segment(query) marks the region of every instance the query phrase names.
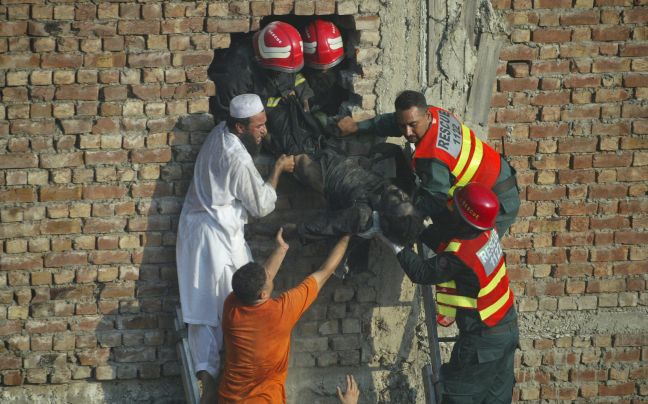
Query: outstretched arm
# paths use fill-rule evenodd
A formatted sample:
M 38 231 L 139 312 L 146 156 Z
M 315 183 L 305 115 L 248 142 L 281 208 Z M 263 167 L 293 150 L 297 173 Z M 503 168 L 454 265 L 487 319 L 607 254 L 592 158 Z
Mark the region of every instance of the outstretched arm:
M 330 277 L 341 262 L 347 249 L 350 238 L 350 235 L 344 235 L 337 243 L 331 251 L 326 260 L 319 269 L 311 275 L 315 280 L 319 289 L 323 288 L 322 287 Z
M 283 239 L 283 228 L 280 228 L 276 235 L 276 245 L 274 250 L 270 256 L 265 260 L 264 266 L 271 280 L 275 277 L 282 263 L 289 248 L 289 246 Z

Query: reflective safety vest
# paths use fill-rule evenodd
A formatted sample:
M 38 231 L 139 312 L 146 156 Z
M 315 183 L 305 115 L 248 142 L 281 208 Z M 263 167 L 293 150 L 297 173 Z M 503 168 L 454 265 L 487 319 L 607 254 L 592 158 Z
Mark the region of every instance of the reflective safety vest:
M 471 129 L 461 123 L 450 112 L 431 105 L 428 109 L 433 118 L 432 124 L 424 136 L 416 146 L 416 150 L 413 157 L 412 164 L 415 169 L 417 159 L 429 159 L 434 158 L 443 162 L 449 169 L 455 180 L 448 191 L 448 198 L 452 197 L 457 187 L 462 187 L 471 182 L 476 182 L 491 188 L 495 184 L 500 172 L 500 166 L 501 162 L 499 154 L 491 147 L 477 137 Z
M 459 293 L 455 281 L 444 282 L 436 286 L 436 295 L 438 316 L 437 321 L 441 326 L 447 326 L 454 322 L 458 308 L 477 310 L 482 321 L 490 327 L 495 326 L 506 314 L 513 304 L 514 296 L 510 288 L 503 253 L 496 230 L 491 230 L 482 233 L 474 239 L 468 240 L 455 239 L 443 244 L 437 249 L 437 253 L 445 252 L 453 254 L 474 271 L 479 281 L 479 290 L 477 296 L 464 296 Z
M 277 107 L 277 106 L 282 99 L 282 98 L 283 97 L 280 96 L 276 97 L 269 97 L 265 105 L 269 108 Z M 297 73 L 295 77 L 295 81 L 294 85 L 295 89 L 299 86 L 306 82 L 306 79 L 301 73 Z

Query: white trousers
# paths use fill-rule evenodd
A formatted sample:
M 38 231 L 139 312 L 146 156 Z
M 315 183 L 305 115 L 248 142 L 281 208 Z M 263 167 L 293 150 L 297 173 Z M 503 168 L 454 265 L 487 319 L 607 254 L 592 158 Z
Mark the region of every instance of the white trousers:
M 220 356 L 220 351 L 223 346 L 223 337 L 222 328 L 203 324 L 188 324 L 188 342 L 194 365 L 194 372 L 207 371 L 215 380 L 218 375 L 221 361 Z

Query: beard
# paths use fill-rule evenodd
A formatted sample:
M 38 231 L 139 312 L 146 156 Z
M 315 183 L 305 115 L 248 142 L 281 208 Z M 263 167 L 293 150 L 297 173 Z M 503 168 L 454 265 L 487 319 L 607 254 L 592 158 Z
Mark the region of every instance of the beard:
M 261 148 L 261 143 L 257 144 L 255 137 L 249 132 L 245 132 L 241 137 L 242 142 L 248 152 L 252 157 L 256 157 L 260 152 Z

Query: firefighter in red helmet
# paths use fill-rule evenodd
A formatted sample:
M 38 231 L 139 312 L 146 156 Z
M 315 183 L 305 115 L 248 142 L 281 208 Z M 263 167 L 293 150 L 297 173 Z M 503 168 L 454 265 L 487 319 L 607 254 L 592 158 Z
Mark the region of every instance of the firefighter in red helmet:
M 515 382 L 513 370 L 515 350 L 518 344 L 519 335 L 513 294 L 510 288 L 504 257 L 495 226 L 499 205 L 497 197 L 489 188 L 477 183 L 470 183 L 455 192 L 452 200 L 450 226 L 447 237 L 432 244 L 423 235 L 422 240 L 437 254 L 425 260 L 408 248 L 403 248 L 383 239 L 396 253 L 401 266 L 409 278 L 417 284 L 436 284 L 437 322 L 444 327 L 456 322 L 459 332 L 459 337 L 453 348 L 450 361 L 441 366 L 442 403 L 510 403 Z
M 302 36 L 304 43 L 304 49 L 305 67 L 303 73 L 314 93 L 309 102 L 311 110 L 323 125 L 327 127 L 329 132 L 337 131 L 337 120 L 343 116 L 350 115 L 345 103 L 349 98 L 349 91 L 341 85 L 342 80 L 340 71 L 343 67 L 345 56 L 343 37 L 337 26 L 331 22 L 321 19 L 316 19 L 307 25 L 302 32 Z
M 322 133 L 314 117 L 308 117 L 308 100 L 314 95 L 305 78 L 300 72 L 304 65 L 304 59 L 302 39 L 297 29 L 285 22 L 273 21 L 251 36 L 235 43 L 226 51 L 215 52 L 214 60 L 208 71 L 209 77 L 216 83 L 216 95 L 210 99 L 210 111 L 218 121 L 224 119 L 227 115 L 230 100 L 237 95 L 245 93 L 253 93 L 260 96 L 264 104 L 268 120 L 267 124 L 271 140 L 269 145 L 275 154 L 297 154 L 318 149 Z

